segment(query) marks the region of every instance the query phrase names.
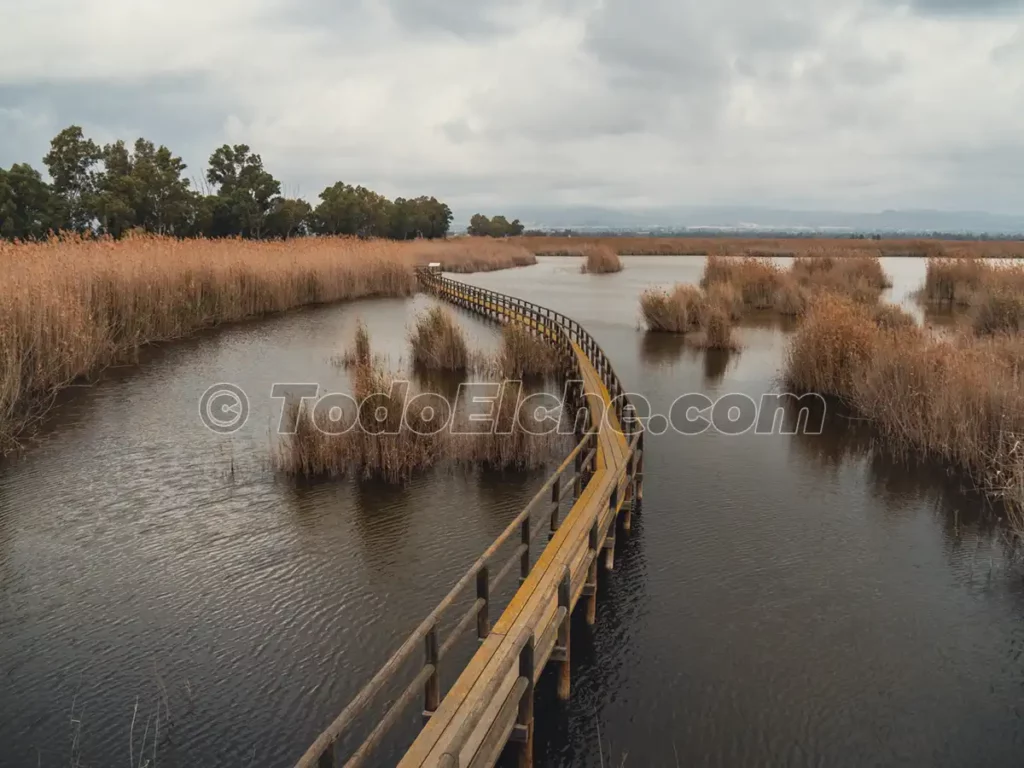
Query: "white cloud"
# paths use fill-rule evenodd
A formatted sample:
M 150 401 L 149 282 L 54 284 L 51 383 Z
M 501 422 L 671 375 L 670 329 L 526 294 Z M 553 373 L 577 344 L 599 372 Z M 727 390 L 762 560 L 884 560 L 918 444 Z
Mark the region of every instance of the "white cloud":
M 40 161 L 49 131 L 77 121 L 104 138 L 134 129 L 176 148 L 196 170 L 216 144 L 226 141 L 251 144 L 288 189 L 312 197 L 333 179 L 364 183 L 390 195 L 435 193 L 459 206 L 562 202 L 608 205 L 734 203 L 867 209 L 928 206 L 1013 211 L 1024 207 L 1024 74 L 1019 3 L 952 6 L 952 0 L 903 4 L 879 0 L 793 0 L 662 0 L 463 1 L 193 0 L 0 0 L 7 30 L 0 54 L 0 124 L 9 140 L 0 146 L 0 162 Z

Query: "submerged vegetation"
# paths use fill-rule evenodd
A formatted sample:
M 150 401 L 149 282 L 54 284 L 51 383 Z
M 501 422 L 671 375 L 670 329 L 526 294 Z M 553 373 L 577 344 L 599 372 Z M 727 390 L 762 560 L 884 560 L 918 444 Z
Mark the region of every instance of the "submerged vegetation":
M 511 244 L 477 239 L 447 248 L 448 242 L 403 242 L 326 237 L 263 242 L 237 240 L 184 240 L 155 236 L 131 236 L 118 241 L 70 237 L 35 243 L 0 243 L 0 415 L 0 450 L 11 449 L 45 412 L 59 390 L 110 365 L 133 360 L 142 346 L 157 341 L 181 338 L 203 328 L 311 304 L 375 296 L 407 296 L 418 288 L 413 268 L 435 259 L 467 271 L 513 265 L 532 255 Z

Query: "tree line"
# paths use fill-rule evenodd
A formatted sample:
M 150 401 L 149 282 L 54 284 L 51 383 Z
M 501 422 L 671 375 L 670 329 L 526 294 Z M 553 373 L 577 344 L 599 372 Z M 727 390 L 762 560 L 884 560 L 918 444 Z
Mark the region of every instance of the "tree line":
M 517 218 L 510 223 L 504 215 L 495 215 L 492 219 L 478 213 L 471 217 L 470 224 L 467 231 L 470 236 L 508 237 L 522 235 L 524 231 L 524 227 Z
M 131 229 L 178 237 L 235 237 L 264 239 L 323 234 L 402 239 L 446 237 L 453 217 L 449 207 L 433 197 L 399 198 L 392 200 L 364 187 L 337 182 L 321 191 L 315 207 L 305 200 L 281 195 L 281 183 L 264 168 L 262 159 L 245 144 L 223 145 L 211 154 L 204 179 L 206 188 L 198 191 L 184 175 L 187 165 L 166 147 L 141 138 L 130 147 L 121 140 L 101 146 L 85 136 L 81 128 L 73 125 L 56 134 L 43 161 L 51 181 L 27 163 L 16 163 L 7 170 L 0 168 L 0 239 L 39 240 L 58 230 L 120 237 Z

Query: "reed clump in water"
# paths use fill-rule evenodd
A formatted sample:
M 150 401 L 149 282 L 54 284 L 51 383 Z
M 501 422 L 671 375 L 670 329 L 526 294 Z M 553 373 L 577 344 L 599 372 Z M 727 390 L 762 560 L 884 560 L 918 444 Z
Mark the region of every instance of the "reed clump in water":
M 402 483 L 421 472 L 443 465 L 479 465 L 494 468 L 533 468 L 552 460 L 560 443 L 559 436 L 544 434 L 546 425 L 532 422 L 528 407 L 522 406 L 518 391 L 501 394 L 496 431 L 483 433 L 463 414 L 452 412 L 458 404 L 438 393 L 411 393 L 406 382 L 398 382 L 373 356 L 365 326 L 358 325 L 353 345 L 343 356 L 350 361 L 354 408 L 300 405 L 291 408 L 287 418 L 296 426 L 294 433 L 285 435 L 274 456 L 275 468 L 292 477 L 346 476 L 378 479 L 392 483 Z
M 515 245 L 442 242 L 430 245 L 329 237 L 260 242 L 236 240 L 182 240 L 153 236 L 133 236 L 117 241 L 66 237 L 38 243 L 0 243 L 0 451 L 11 448 L 46 410 L 56 391 L 111 364 L 133 360 L 142 345 L 186 336 L 203 328 L 312 304 L 375 296 L 407 296 L 418 288 L 413 268 L 447 252 L 464 269 L 506 266 L 535 257 Z
M 597 245 L 585 245 L 579 250 L 585 260 L 580 270 L 582 273 L 597 274 L 603 274 L 620 272 L 623 268 L 622 262 L 615 250 L 606 245 L 601 244 Z
M 971 325 L 975 333 L 981 335 L 1024 332 L 1024 289 L 1019 292 L 1014 291 L 1013 286 L 1000 286 L 987 291 L 976 293 L 970 315 Z
M 884 290 L 892 286 L 891 281 L 885 273 L 877 256 L 864 254 L 858 255 L 851 254 L 841 257 L 834 257 L 827 255 L 817 255 L 795 258 L 787 273 L 800 285 L 815 293 L 828 292 L 847 296 L 857 302 L 867 304 L 876 303 Z
M 653 331 L 683 334 L 695 330 L 698 324 L 699 309 L 703 301 L 703 293 L 693 285 L 677 284 L 669 291 L 648 288 L 640 297 L 641 312 L 648 329 Z
M 565 438 L 552 431 L 553 423 L 538 420 L 520 388 L 512 386 L 513 382 L 505 382 L 494 413 L 495 430 L 478 434 L 470 434 L 467 428 L 452 436 L 457 446 L 454 452 L 460 463 L 492 469 L 530 469 L 542 466 L 560 453 L 559 447 L 565 447 Z
M 975 305 L 989 293 L 1001 290 L 1015 294 L 1024 294 L 1024 265 L 1018 263 L 1002 264 L 978 258 L 940 258 L 927 261 L 925 284 L 919 295 L 920 300 L 926 303 L 970 307 Z
M 341 354 L 332 358 L 336 365 L 347 368 L 371 364 L 371 351 L 368 331 L 361 319 L 357 323 L 352 347 Z
M 976 258 L 945 258 L 928 261 L 924 286 L 918 294 L 919 301 L 928 305 L 967 309 L 969 322 L 977 334 L 1016 333 L 1024 330 L 1024 265 L 1018 264 L 999 265 Z
M 779 266 L 767 258 L 735 258 L 711 255 L 707 259 L 701 285 L 706 290 L 717 284 L 727 284 L 732 286 L 739 296 L 744 307 L 748 309 L 768 309 L 774 307 L 776 300 L 776 293 L 783 279 L 783 273 Z
M 811 391 L 840 398 L 872 421 L 894 448 L 928 454 L 966 470 L 988 488 L 998 491 L 1011 502 L 1017 492 L 1014 478 L 1019 477 L 1020 437 L 1024 431 L 1024 338 L 1006 334 L 981 337 L 966 333 L 949 338 L 936 338 L 904 324 L 893 328 L 881 326 L 870 308 L 844 297 L 826 295 L 816 299 L 790 343 L 785 364 L 786 379 L 793 391 Z
M 715 285 L 706 291 L 688 284 L 677 284 L 669 291 L 649 289 L 640 296 L 641 311 L 649 331 L 675 333 L 689 335 L 688 341 L 698 347 L 714 349 L 736 349 L 738 345 L 733 336 L 733 319 L 736 315 L 737 300 L 735 292 L 730 288 L 722 289 Z
M 564 368 L 557 349 L 554 344 L 534 332 L 524 324 L 516 322 L 509 322 L 503 326 L 501 348 L 498 355 L 498 368 L 505 379 L 519 379 L 525 377 L 543 377 L 555 375 Z
M 464 332 L 449 309 L 439 306 L 435 306 L 418 317 L 409 339 L 414 363 L 429 370 L 448 370 L 455 371 L 464 370 L 469 367 L 470 355 Z
M 865 304 L 876 304 L 883 291 L 892 285 L 876 256 L 847 254 L 842 257 L 815 255 L 796 258 L 786 271 L 768 257 L 733 257 L 712 255 L 708 257 L 701 283 L 706 290 L 730 285 L 736 293 L 741 310 L 772 310 L 786 316 L 799 316 L 806 312 L 812 297 L 822 293 L 843 295 Z
M 872 308 L 872 315 L 877 327 L 887 330 L 895 330 L 917 328 L 917 321 L 913 316 L 897 305 L 889 303 L 882 303 Z

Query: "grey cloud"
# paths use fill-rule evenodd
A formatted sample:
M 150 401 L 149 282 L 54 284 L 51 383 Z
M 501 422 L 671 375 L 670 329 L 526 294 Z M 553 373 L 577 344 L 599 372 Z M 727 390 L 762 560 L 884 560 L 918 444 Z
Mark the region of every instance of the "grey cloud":
M 421 33 L 425 30 L 440 31 L 468 39 L 484 38 L 511 31 L 519 27 L 526 5 L 520 0 L 387 0 L 386 4 L 395 22 L 403 27 Z M 589 5 L 591 0 L 544 0 L 543 7 L 548 14 L 571 13 Z
M 435 194 L 468 208 L 519 200 L 573 204 L 681 203 L 710 200 L 765 204 L 797 202 L 862 208 L 925 205 L 944 207 L 978 199 L 995 210 L 1024 205 L 1022 148 L 1005 137 L 1019 134 L 1024 105 L 1024 43 L 1000 14 L 1021 7 L 1020 1 L 904 0 L 918 14 L 902 12 L 897 0 L 556 0 L 255 0 L 219 10 L 239 23 L 208 26 L 216 31 L 182 44 L 180 31 L 147 26 L 131 38 L 136 46 L 125 52 L 108 44 L 132 24 L 129 15 L 111 12 L 105 40 L 85 39 L 69 20 L 56 34 L 33 21 L 34 33 L 10 34 L 0 96 L 0 163 L 40 159 L 55 130 L 75 121 L 100 141 L 144 135 L 181 153 L 197 177 L 212 148 L 225 141 L 247 141 L 290 192 L 310 196 L 339 178 L 393 195 Z M 38 47 L 76 40 L 75 56 L 32 55 Z M 55 7 L 85 3 L 97 10 L 116 0 L 48 0 Z M 987 12 L 984 24 L 964 24 L 956 13 Z
M 27 161 L 38 167 L 48 148 L 49 140 L 56 132 L 70 124 L 81 124 L 89 136 L 102 143 L 118 138 L 132 141 L 140 136 L 166 145 L 185 159 L 191 172 L 199 176 L 209 154 L 222 139 L 224 123 L 231 113 L 224 98 L 214 96 L 215 88 L 206 77 L 198 75 L 158 76 L 140 82 L 105 80 L 78 82 L 36 82 L 0 86 L 0 113 L 16 114 L 38 127 L 32 136 L 23 135 L 17 143 L 6 141 L 0 145 L 0 164 Z
M 405 27 L 416 29 L 431 29 L 440 30 L 467 37 L 494 34 L 511 24 L 516 3 L 506 0 L 389 0 L 388 5 L 395 21 Z
M 895 2 L 888 0 L 891 4 L 902 5 L 908 5 L 915 10 L 922 13 L 943 14 L 974 15 L 998 14 L 1017 11 L 1024 9 L 1024 0 L 910 0 L 910 2 Z

